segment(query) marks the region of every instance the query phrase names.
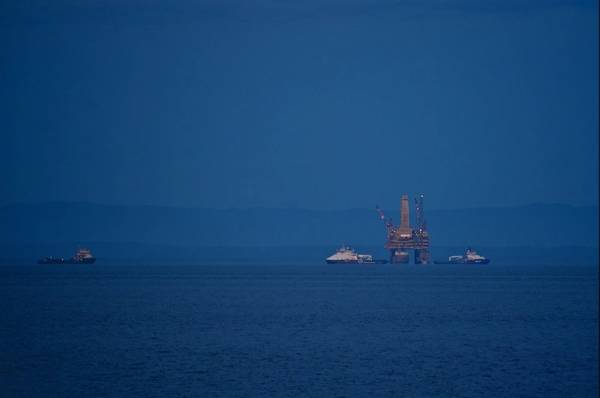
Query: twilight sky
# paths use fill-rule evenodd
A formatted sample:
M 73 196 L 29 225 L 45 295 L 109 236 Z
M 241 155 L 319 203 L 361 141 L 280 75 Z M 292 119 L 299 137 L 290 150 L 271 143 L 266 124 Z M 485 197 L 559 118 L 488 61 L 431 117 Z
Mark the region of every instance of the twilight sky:
M 598 200 L 598 1 L 516 1 L 512 0 L 402 1 L 355 0 L 285 1 L 197 1 L 79 0 L 36 1 L 0 3 L 0 100 L 1 118 L 0 203 L 60 201 L 214 207 L 277 207 L 342 208 L 383 206 L 396 209 L 400 194 L 424 192 L 429 207 L 444 208 L 542 203 L 596 204 Z

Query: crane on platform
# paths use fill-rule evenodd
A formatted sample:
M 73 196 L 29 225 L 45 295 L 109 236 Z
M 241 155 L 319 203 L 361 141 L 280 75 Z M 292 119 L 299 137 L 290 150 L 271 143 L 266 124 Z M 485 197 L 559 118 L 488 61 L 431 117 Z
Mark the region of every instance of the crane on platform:
M 385 222 L 386 227 L 389 227 L 393 225 L 391 219 L 387 218 L 381 208 L 377 205 L 376 206 L 376 211 L 378 212 L 379 216 L 380 219 Z
M 415 198 L 416 216 L 416 221 L 417 231 L 421 233 L 427 231 L 427 227 L 423 208 L 424 195 L 422 194 L 417 198 Z
M 388 234 L 388 236 L 392 236 L 395 229 L 391 218 L 386 217 L 382 209 L 377 205 L 376 208 L 377 213 L 378 211 L 379 217 L 385 224 Z

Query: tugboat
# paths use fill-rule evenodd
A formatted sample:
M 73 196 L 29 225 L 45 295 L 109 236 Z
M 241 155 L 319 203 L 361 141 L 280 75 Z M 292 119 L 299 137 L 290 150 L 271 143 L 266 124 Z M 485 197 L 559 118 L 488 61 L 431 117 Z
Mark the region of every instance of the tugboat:
M 434 261 L 434 264 L 488 264 L 491 260 L 480 255 L 474 250 L 471 248 L 467 248 L 466 252 L 463 256 L 457 255 L 449 256 L 448 261 Z
M 39 260 L 38 259 L 38 264 L 91 264 L 95 263 L 96 259 L 91 253 L 90 249 L 84 248 L 80 248 L 75 254 L 74 256 L 68 259 L 50 256 L 51 257 L 45 257 Z
M 382 264 L 388 262 L 385 260 L 374 260 L 372 255 L 366 254 L 359 254 L 350 247 L 348 246 L 343 246 L 334 254 L 326 258 L 326 263 L 331 264 L 337 264 L 341 263 L 348 264 L 375 264 L 377 263 Z

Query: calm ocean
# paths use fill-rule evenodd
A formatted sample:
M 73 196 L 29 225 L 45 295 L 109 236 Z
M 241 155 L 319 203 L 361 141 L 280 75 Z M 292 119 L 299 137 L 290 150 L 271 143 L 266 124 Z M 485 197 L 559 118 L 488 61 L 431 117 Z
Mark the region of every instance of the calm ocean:
M 121 266 L 97 264 L 90 266 L 0 266 L 0 396 L 5 397 L 464 397 L 597 397 L 598 379 L 598 266 L 516 266 L 493 264 L 486 266 L 431 265 L 221 265 Z

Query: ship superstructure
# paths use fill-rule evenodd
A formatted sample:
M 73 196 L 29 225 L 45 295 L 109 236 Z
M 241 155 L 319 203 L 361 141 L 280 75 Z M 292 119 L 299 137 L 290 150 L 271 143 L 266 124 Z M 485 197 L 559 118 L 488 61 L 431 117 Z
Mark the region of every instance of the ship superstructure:
M 69 262 L 74 263 L 94 263 L 96 259 L 95 258 L 91 253 L 90 249 L 84 248 L 79 248 L 75 255 L 71 258 Z

